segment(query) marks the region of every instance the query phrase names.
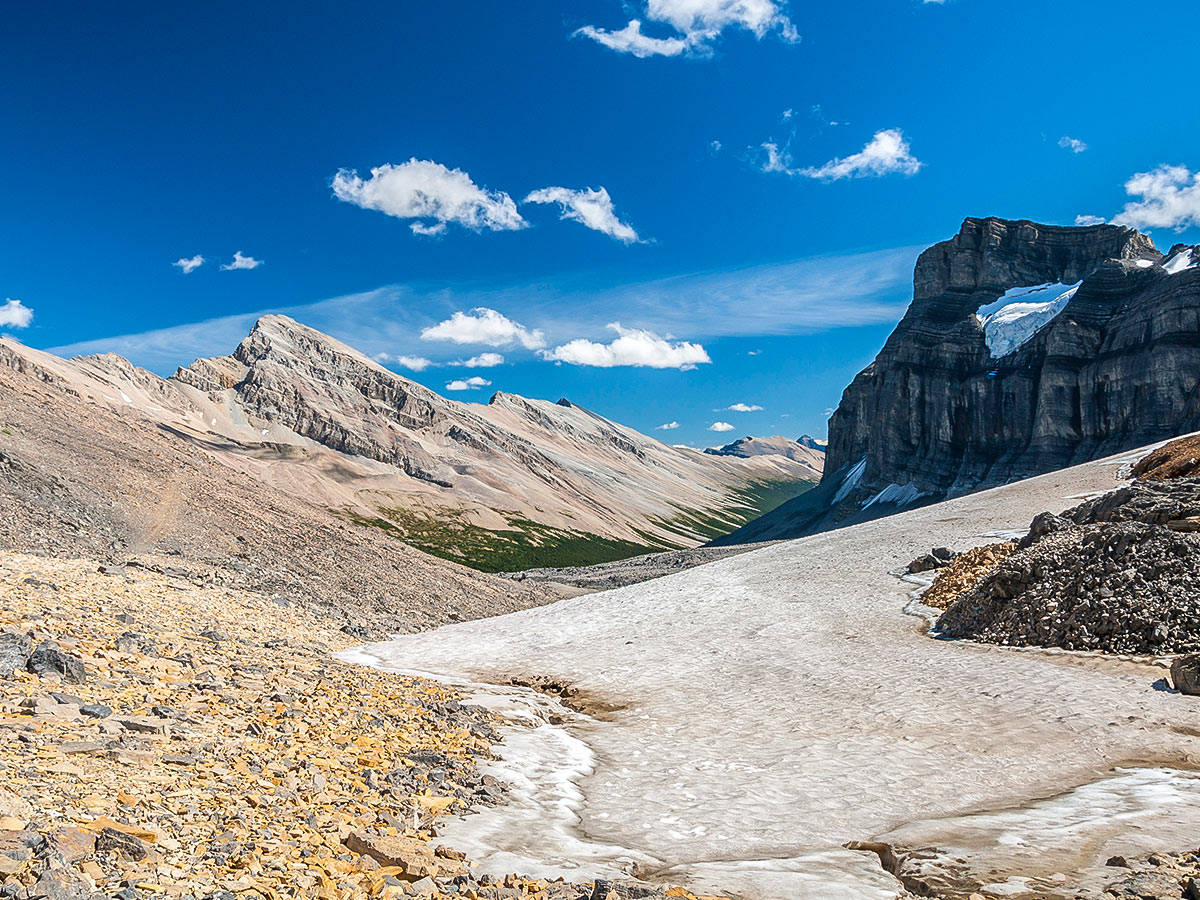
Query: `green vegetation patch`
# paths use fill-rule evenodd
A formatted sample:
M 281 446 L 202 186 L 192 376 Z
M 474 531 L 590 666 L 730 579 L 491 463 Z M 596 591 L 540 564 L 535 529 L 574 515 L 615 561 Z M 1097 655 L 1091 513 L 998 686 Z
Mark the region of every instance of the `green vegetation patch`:
M 377 517 L 350 516 L 357 524 L 381 530 L 429 554 L 490 573 L 523 571 L 530 569 L 592 565 L 690 546 L 698 539 L 705 540 L 723 536 L 814 486 L 811 482 L 757 482 L 730 493 L 723 508 L 715 510 L 680 509 L 676 516 L 654 520 L 661 529 L 680 538 L 678 542 L 641 531 L 635 531 L 643 542 L 607 538 L 581 531 L 558 529 L 513 514 L 505 516 L 508 528 L 488 529 L 468 522 L 462 512 L 447 511 L 436 516 L 400 508 L 379 508 Z

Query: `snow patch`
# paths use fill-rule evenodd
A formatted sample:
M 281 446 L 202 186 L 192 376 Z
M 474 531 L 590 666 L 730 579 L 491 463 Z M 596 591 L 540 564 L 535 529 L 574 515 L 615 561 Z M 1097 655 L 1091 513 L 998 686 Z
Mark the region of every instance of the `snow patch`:
M 912 480 L 906 484 L 902 485 L 895 483 L 890 484 L 877 493 L 864 503 L 862 508 L 866 509 L 877 503 L 891 503 L 901 507 L 912 503 L 927 494 L 917 489 Z
M 1193 248 L 1188 248 L 1179 252 L 1167 260 L 1162 266 L 1168 274 L 1174 275 L 1191 268 L 1200 267 L 1200 259 L 1197 258 Z
M 866 461 L 866 456 L 852 467 L 845 477 L 842 484 L 832 500 L 832 505 L 841 502 L 860 482 L 865 469 Z
M 1053 283 L 1013 288 L 996 300 L 978 308 L 976 315 L 985 332 L 985 340 L 992 358 L 999 358 L 1012 353 L 1031 339 L 1061 312 L 1075 295 L 1082 281 L 1072 285 Z
M 122 399 L 126 404 L 132 404 L 133 402 L 132 398 L 127 394 L 124 391 L 119 392 Z

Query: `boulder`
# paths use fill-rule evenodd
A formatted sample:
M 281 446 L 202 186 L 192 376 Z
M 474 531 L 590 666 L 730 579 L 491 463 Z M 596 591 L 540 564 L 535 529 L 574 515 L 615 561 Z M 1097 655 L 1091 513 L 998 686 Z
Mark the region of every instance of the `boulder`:
M 84 663 L 79 658 L 63 652 L 53 642 L 44 642 L 30 654 L 26 666 L 28 671 L 38 676 L 57 675 L 70 684 L 86 684 L 87 678 Z
M 149 851 L 146 843 L 135 836 L 109 827 L 104 827 L 96 837 L 95 844 L 95 852 L 100 853 L 115 854 L 131 860 L 141 860 L 146 858 Z
M 1177 658 L 1172 664 L 1171 671 L 1171 677 L 1174 688 L 1181 693 L 1200 697 L 1200 653 Z
M 16 671 L 25 670 L 32 650 L 31 641 L 26 635 L 9 631 L 0 632 L 0 678 L 10 677 Z
M 356 831 L 347 836 L 342 843 L 353 852 L 372 857 L 383 866 L 401 868 L 404 877 L 410 880 L 438 876 L 439 865 L 432 846 L 418 839 L 393 836 L 382 836 L 363 831 Z

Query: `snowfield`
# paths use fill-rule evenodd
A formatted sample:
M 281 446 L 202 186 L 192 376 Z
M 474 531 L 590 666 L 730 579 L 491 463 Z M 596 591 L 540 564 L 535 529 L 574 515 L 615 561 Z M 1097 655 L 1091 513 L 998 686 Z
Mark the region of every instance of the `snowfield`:
M 437 674 L 462 684 L 501 685 L 515 675 L 543 675 L 574 685 L 588 698 L 618 707 L 600 718 L 567 713 L 564 727 L 547 724 L 562 709 L 551 699 L 516 688 L 480 687 L 480 698 L 537 727 L 512 729 L 496 771 L 516 786 L 513 804 L 468 817 L 442 835 L 496 873 L 515 870 L 580 879 L 626 872 L 764 900 L 893 898 L 900 887 L 871 854 L 841 849 L 846 841 L 880 838 L 942 847 L 1011 892 L 1023 886 L 1097 885 L 1107 857 L 1200 844 L 1200 779 L 1184 769 L 1200 766 L 1200 702 L 1155 687 L 1165 670 L 1147 663 L 939 641 L 920 634 L 919 621 L 903 612 L 910 586 L 889 573 L 936 545 L 964 548 L 991 541 L 984 534 L 1023 529 L 1038 511 L 1071 507 L 1077 496 L 1115 486 L 1119 465 L 1133 456 L 1090 464 L 834 532 L 787 542 L 642 584 L 359 648 L 346 658 L 394 670 Z
M 1082 282 L 1071 285 L 1059 283 L 1013 288 L 991 303 L 979 307 L 976 314 L 985 332 L 985 338 L 991 357 L 1000 358 L 1013 352 L 1026 343 L 1061 312 L 1077 291 Z

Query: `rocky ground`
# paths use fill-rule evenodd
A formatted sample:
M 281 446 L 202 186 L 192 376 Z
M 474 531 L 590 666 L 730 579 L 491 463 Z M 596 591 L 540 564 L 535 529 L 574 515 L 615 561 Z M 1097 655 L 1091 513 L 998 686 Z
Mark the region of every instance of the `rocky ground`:
M 692 896 L 633 885 L 549 883 L 517 876 L 475 878 L 462 854 L 438 845 L 438 819 L 504 800 L 505 786 L 475 768 L 498 739 L 494 715 L 468 705 L 442 684 L 354 667 L 329 656 L 355 642 L 296 603 L 146 570 L 0 552 L 0 897 L 20 900 L 155 896 L 209 898 L 359 897 L 606 898 Z
M 356 633 L 380 637 L 523 608 L 554 600 L 556 595 L 535 583 L 516 584 L 422 554 L 375 528 L 363 526 L 222 464 L 210 450 L 135 416 L 107 408 L 21 370 L 21 357 L 0 350 L 0 548 L 67 558 L 88 558 L 118 565 L 130 560 L 205 583 L 283 596 Z
M 571 589 L 563 593 L 579 594 L 628 586 L 764 547 L 770 543 L 759 543 L 724 547 L 704 547 L 650 554 L 612 562 L 586 566 L 532 569 L 502 576 L 514 581 L 540 583 L 552 588 L 560 586 Z

